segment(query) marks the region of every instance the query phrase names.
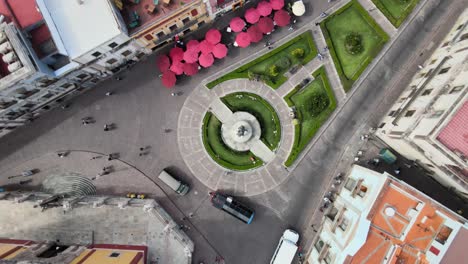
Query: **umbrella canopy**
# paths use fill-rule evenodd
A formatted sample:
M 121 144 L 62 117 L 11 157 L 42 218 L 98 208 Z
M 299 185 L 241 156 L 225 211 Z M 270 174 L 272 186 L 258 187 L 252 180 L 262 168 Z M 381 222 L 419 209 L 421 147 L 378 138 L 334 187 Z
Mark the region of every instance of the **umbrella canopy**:
M 258 12 L 255 8 L 250 8 L 245 12 L 244 16 L 247 22 L 252 24 L 256 23 L 259 19 L 260 18 L 260 14 Z
M 276 24 L 277 25 L 281 27 L 286 26 L 289 24 L 291 18 L 287 11 L 283 10 L 279 10 L 275 12 L 274 16 L 274 20 Z
M 301 0 L 294 2 L 294 4 L 292 6 L 292 11 L 295 16 L 300 16 L 304 15 L 305 11 L 305 7 L 303 2 L 301 1 L 303 0 Z
M 156 61 L 157 66 L 160 71 L 160 72 L 164 72 L 168 70 L 171 64 L 170 61 L 169 57 L 166 55 L 162 55 L 158 57 Z
M 191 76 L 197 74 L 198 72 L 198 67 L 199 67 L 197 63 L 185 63 L 183 67 L 184 72 L 187 76 Z
M 230 24 L 230 28 L 235 32 L 241 32 L 242 30 L 245 26 L 246 25 L 244 20 L 242 18 L 238 17 L 235 17 L 231 19 Z
M 187 63 L 193 63 L 198 61 L 198 52 L 197 52 L 194 50 L 187 49 L 184 53 L 183 60 Z
M 244 32 L 240 32 L 236 37 L 236 42 L 238 46 L 244 48 L 250 45 L 251 41 L 250 36 L 248 33 Z
M 183 59 L 184 53 L 183 49 L 179 47 L 175 47 L 171 49 L 169 54 L 173 62 L 176 61 L 181 61 Z
M 257 27 L 262 33 L 267 34 L 273 31 L 274 27 L 274 24 L 272 19 L 268 17 L 261 17 L 256 25 Z
M 204 40 L 200 42 L 200 50 L 202 54 L 207 54 L 212 52 L 214 45 L 206 40 Z
M 215 29 L 211 29 L 206 33 L 205 38 L 206 40 L 212 44 L 216 44 L 220 42 L 221 40 L 221 34 L 219 30 Z
M 228 50 L 226 46 L 224 45 L 225 44 L 219 43 L 214 46 L 213 53 L 214 57 L 219 59 L 224 58 L 227 54 Z
M 162 83 L 166 88 L 170 88 L 174 86 L 176 82 L 176 78 L 175 74 L 171 71 L 168 70 L 163 73 L 161 78 L 162 82 Z
M 284 0 L 270 0 L 270 3 L 273 10 L 281 10 L 284 6 Z
M 247 32 L 250 37 L 251 42 L 256 43 L 262 40 L 263 36 L 262 32 L 260 31 L 256 25 L 255 25 L 248 28 Z
M 213 64 L 214 60 L 214 58 L 212 54 L 210 53 L 208 54 L 201 54 L 199 58 L 199 63 L 202 67 L 206 68 L 211 66 Z
M 187 49 L 187 50 L 191 50 L 197 52 L 201 51 L 200 50 L 200 42 L 197 40 L 193 39 L 189 41 L 188 41 L 186 45 Z
M 183 65 L 185 64 L 180 61 L 173 61 L 171 67 L 170 66 L 170 71 L 171 71 L 177 75 L 179 75 L 183 74 Z
M 257 6 L 257 10 L 260 15 L 264 17 L 270 15 L 272 11 L 272 8 L 270 3 L 266 1 L 261 1 Z

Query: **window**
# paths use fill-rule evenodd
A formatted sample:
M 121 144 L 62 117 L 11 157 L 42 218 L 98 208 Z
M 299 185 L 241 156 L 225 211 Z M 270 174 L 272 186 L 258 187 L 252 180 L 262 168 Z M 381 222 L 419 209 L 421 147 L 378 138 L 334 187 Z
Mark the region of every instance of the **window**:
M 185 35 L 191 32 L 191 29 L 189 28 L 185 30 L 181 33 L 183 33 Z
M 452 90 L 448 93 L 450 94 L 459 92 L 465 87 L 462 85 L 458 86 L 456 86 L 452 88 Z
M 171 25 L 169 28 L 169 30 L 173 32 L 174 31 L 176 31 L 178 27 L 176 26 L 178 25 L 173 24 L 175 25 Z
M 458 26 L 456 30 L 461 30 L 462 29 L 464 25 L 462 24 Z
M 461 36 L 459 41 L 462 41 L 468 39 L 468 33 L 466 33 Z
M 388 115 L 389 116 L 393 116 L 394 115 L 396 111 L 390 111 Z
M 53 97 L 54 94 L 50 93 L 48 93 L 44 95 L 41 97 L 47 99 Z
M 345 231 L 349 223 L 349 222 L 344 216 L 341 221 L 341 222 L 338 227 L 343 231 Z
M 408 98 L 405 97 L 403 97 L 399 99 L 399 102 L 403 102 Z
M 202 27 L 205 23 L 205 21 L 202 21 L 198 23 L 198 27 Z
M 114 48 L 118 46 L 119 45 L 115 42 L 113 42 L 108 45 L 108 46 L 113 49 Z
M 161 31 L 162 32 L 158 32 L 156 35 L 157 38 L 162 38 L 165 34 L 165 33 Z
M 439 232 L 436 237 L 435 240 L 440 243 L 444 245 L 449 237 L 451 233 L 453 230 L 451 228 L 444 225 Z
M 77 78 L 82 79 L 86 78 L 88 75 L 84 73 L 81 74 L 76 76 Z
M 109 257 L 114 258 L 116 258 L 120 256 L 120 253 L 116 252 L 112 252 L 109 256 Z
M 441 116 L 442 114 L 443 116 L 444 110 L 437 110 L 439 111 L 435 111 L 431 116 L 431 118 L 436 118 Z
M 107 59 L 106 63 L 111 64 L 113 64 L 117 62 L 117 59 L 113 58 L 112 58 L 108 60 Z
M 409 110 L 405 113 L 405 117 L 409 117 L 413 116 L 413 115 L 415 112 L 415 110 Z
M 357 195 L 361 197 L 362 198 L 364 197 L 367 192 L 367 187 L 363 185 L 362 184 L 359 188 L 359 192 L 358 190 Z
M 432 91 L 432 89 L 428 89 L 424 90 L 424 92 L 422 93 L 422 97 L 423 96 L 429 95 Z
M 190 22 L 190 18 L 187 17 L 183 19 L 182 22 L 184 25 L 185 25 Z
M 434 64 L 437 60 L 438 59 L 433 59 L 430 63 L 430 65 Z
M 352 178 L 348 178 L 346 182 L 344 187 L 346 187 L 344 188 L 350 191 L 354 191 L 352 190 L 354 189 L 356 184 L 356 180 L 355 180 Z
M 198 14 L 198 13 L 197 9 L 192 9 L 194 10 L 190 10 L 192 11 L 190 12 L 193 17 L 197 16 Z
M 153 38 L 153 36 L 151 34 L 147 34 L 147 36 L 146 34 L 144 38 L 147 40 L 152 40 Z
M 332 221 L 334 221 L 335 218 L 338 213 L 338 209 L 334 206 L 332 205 L 331 209 L 330 210 L 327 214 L 326 216 Z
M 433 168 L 434 168 L 434 166 L 430 164 L 426 163 L 425 163 L 428 167 Z
M 441 75 L 439 74 L 444 74 L 448 72 L 450 69 L 450 67 L 446 67 L 448 68 L 442 68 L 444 69 L 440 70 L 438 74 Z
M 91 56 L 98 57 L 103 53 L 101 53 L 97 51 L 91 54 L 93 55 Z
M 443 47 L 445 47 L 449 45 L 449 42 L 445 42 L 442 46 Z
M 323 247 L 324 247 L 324 243 L 322 239 L 320 237 L 315 244 L 314 246 L 319 253 L 320 253 Z
M 384 123 L 381 123 L 378 127 L 378 128 L 382 128 L 387 124 L 383 122 Z
M 66 83 L 64 84 L 62 84 L 61 87 L 66 89 L 72 87 L 73 85 L 74 84 Z
M 327 264 L 333 263 L 332 262 L 332 257 L 331 252 L 327 252 L 323 259 L 323 261 Z
M 125 51 L 120 54 L 126 57 L 130 56 L 132 53 L 132 51 L 128 50 Z

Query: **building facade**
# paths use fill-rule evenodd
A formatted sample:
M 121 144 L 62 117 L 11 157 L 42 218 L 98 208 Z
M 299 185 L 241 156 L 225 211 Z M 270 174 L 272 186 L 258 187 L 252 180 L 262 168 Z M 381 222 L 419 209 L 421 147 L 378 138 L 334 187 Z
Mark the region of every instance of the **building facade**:
M 71 97 L 93 86 L 100 81 L 109 77 L 116 72 L 141 59 L 149 51 L 136 41 L 129 37 L 124 23 L 114 6 L 108 0 L 92 1 L 69 1 L 31 0 L 18 1 L 6 0 L 0 4 L 0 12 L 3 21 L 0 26 L 0 137 L 19 127 L 33 120 L 42 113 L 62 103 L 67 97 Z
M 442 184 L 455 190 L 462 196 L 468 197 L 468 84 L 468 8 L 460 17 L 453 28 L 442 43 L 432 55 L 425 65 L 419 65 L 420 70 L 381 122 L 375 134 L 397 152 L 406 157 L 413 160 L 432 173 L 434 178 Z
M 326 209 L 322 227 L 319 230 L 307 259 L 308 263 L 313 264 L 324 263 L 328 264 L 381 263 L 429 264 L 444 263 L 455 263 L 454 259 L 464 259 L 468 257 L 468 253 L 463 248 L 468 240 L 468 224 L 467 220 L 443 206 L 421 192 L 385 172 L 383 174 L 355 165 L 350 172 L 343 188 L 330 207 Z

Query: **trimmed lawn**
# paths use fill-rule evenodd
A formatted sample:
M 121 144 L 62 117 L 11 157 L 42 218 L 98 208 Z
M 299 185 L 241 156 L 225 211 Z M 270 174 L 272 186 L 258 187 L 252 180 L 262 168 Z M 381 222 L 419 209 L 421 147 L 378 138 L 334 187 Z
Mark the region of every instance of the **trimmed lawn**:
M 281 127 L 279 119 L 273 107 L 269 103 L 259 96 L 251 93 L 241 92 L 233 93 L 221 98 L 224 104 L 234 112 L 241 111 L 248 112 L 257 118 L 261 128 L 261 134 L 260 138 L 273 152 L 278 147 L 281 137 Z
M 398 28 L 412 11 L 419 1 L 420 0 L 407 0 L 406 2 L 402 0 L 371 0 L 379 9 L 389 20 L 394 26 Z
M 383 31 L 360 4 L 355 0 L 353 0 L 342 8 L 331 15 L 320 24 L 328 46 L 344 88 L 346 92 L 349 91 L 353 84 L 359 77 L 371 61 L 375 58 L 389 38 L 387 34 Z M 363 51 L 358 54 L 352 55 L 347 52 L 345 46 L 345 37 L 351 33 L 356 33 L 360 35 L 362 40 Z
M 254 156 L 250 151 L 242 152 L 238 152 L 233 150 L 225 145 L 221 137 L 221 127 L 222 123 L 212 113 L 208 112 L 205 116 L 203 120 L 203 141 L 205 148 L 214 161 L 226 168 L 233 170 L 246 170 L 258 167 L 263 165 L 263 161 Z M 252 156 L 255 160 L 255 163 L 251 161 Z
M 275 90 L 288 79 L 284 75 L 289 69 L 295 65 L 308 63 L 318 54 L 310 32 L 308 31 L 300 35 L 288 42 L 260 57 L 229 73 L 207 84 L 207 88 L 211 89 L 218 84 L 228 80 L 240 78 L 249 78 L 248 73 L 249 71 L 259 76 L 266 76 L 269 78 L 264 82 Z M 281 60 L 286 61 L 286 67 L 279 67 L 277 76 L 274 77 L 269 74 L 269 66 L 276 64 Z M 299 48 L 304 50 L 304 54 L 302 58 L 298 58 L 290 54 L 292 51 Z M 289 67 L 287 64 L 289 60 Z
M 295 130 L 294 141 L 291 153 L 285 163 L 287 167 L 291 166 L 301 153 L 307 146 L 316 133 L 322 125 L 329 117 L 336 107 L 336 101 L 331 87 L 325 72 L 323 67 L 312 74 L 315 79 L 305 87 L 301 89 L 295 88 L 284 98 L 288 105 L 296 107 L 296 115 L 300 123 L 295 125 Z M 329 100 L 329 103 L 327 108 L 315 117 L 311 116 L 306 106 L 312 95 L 318 92 L 326 94 Z

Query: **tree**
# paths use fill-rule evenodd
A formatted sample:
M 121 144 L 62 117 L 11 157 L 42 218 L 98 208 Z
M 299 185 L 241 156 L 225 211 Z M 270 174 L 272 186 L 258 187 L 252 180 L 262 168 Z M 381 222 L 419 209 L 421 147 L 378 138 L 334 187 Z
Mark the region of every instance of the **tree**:
M 278 66 L 274 64 L 270 66 L 269 69 L 269 75 L 273 77 L 274 77 L 278 76 L 279 72 Z
M 288 57 L 284 56 L 280 58 L 279 58 L 275 64 L 279 67 L 277 68 L 284 69 L 288 69 L 290 65 L 290 59 L 289 61 Z
M 301 58 L 303 57 L 305 53 L 304 49 L 301 48 L 297 48 L 291 51 L 291 55 L 297 58 Z
M 362 42 L 362 37 L 360 34 L 353 32 L 349 34 L 348 34 L 345 39 L 345 48 L 348 53 L 352 55 L 356 55 L 362 52 L 364 49 Z
M 329 99 L 327 95 L 325 93 L 321 92 L 317 92 L 312 94 L 311 94 L 309 98 L 310 99 L 306 101 L 305 109 L 306 107 L 306 113 L 310 115 L 311 117 L 315 117 L 317 116 L 327 108 L 329 104 Z

